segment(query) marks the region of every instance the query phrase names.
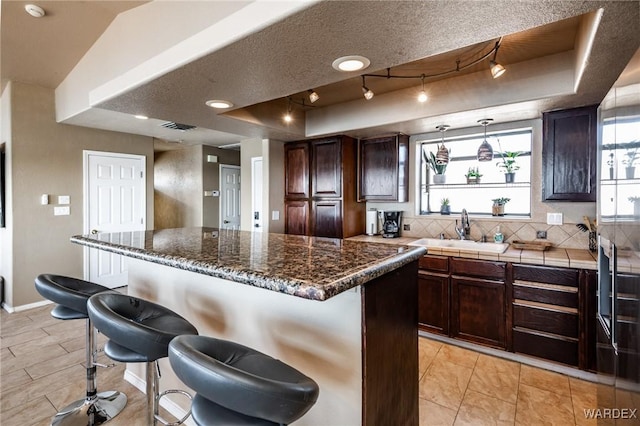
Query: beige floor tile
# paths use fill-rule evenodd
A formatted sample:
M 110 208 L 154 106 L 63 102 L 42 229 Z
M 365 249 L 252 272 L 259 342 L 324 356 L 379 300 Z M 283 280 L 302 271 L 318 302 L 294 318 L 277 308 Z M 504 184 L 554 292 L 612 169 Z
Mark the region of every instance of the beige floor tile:
M 52 336 L 55 336 L 59 339 L 69 339 L 73 337 L 82 337 L 86 336 L 86 329 L 85 331 L 86 320 L 69 320 L 65 321 L 59 320 L 53 324 L 46 327 L 41 327 L 46 333 Z
M 418 341 L 419 372 L 418 376 L 418 380 L 420 380 L 426 372 L 428 368 L 438 352 L 442 344 L 423 338 L 419 338 Z
M 598 420 L 591 418 L 588 414 L 589 410 L 596 409 L 598 405 L 597 390 L 597 384 L 573 378 L 570 378 L 571 395 L 576 425 L 598 425 Z
M 421 399 L 419 401 L 419 426 L 453 426 L 456 416 L 456 410 L 450 409 L 439 405 L 427 400 Z
M 473 369 L 441 360 L 437 357 L 432 363 L 427 372 L 419 382 L 419 397 L 451 409 L 457 410 L 461 403 L 466 389 L 468 385 Z
M 35 351 L 7 359 L 2 361 L 1 371 L 3 375 L 8 372 L 14 371 L 18 369 L 22 369 L 40 362 L 44 362 L 50 358 L 63 355 L 67 353 L 61 346 L 55 344 L 47 346 L 43 344 L 43 346 L 39 347 Z
M 517 395 L 519 382 L 520 364 L 485 355 L 480 355 L 469 384 L 469 389 L 476 391 L 488 396 L 494 397 L 503 401 L 515 404 L 517 399 Z
M 86 355 L 84 349 L 83 349 L 55 357 L 51 357 L 47 360 L 30 366 L 26 368 L 27 372 L 34 380 L 66 368 L 71 365 L 84 363 L 86 359 Z
M 32 379 L 27 373 L 24 369 L 19 369 L 6 374 L 2 374 L 0 381 L 0 386 L 2 389 L 3 393 L 9 392 L 13 389 L 20 387 L 31 382 Z
M 31 425 L 42 422 L 41 424 L 50 424 L 50 419 L 56 414 L 56 410 L 54 408 L 47 400 L 44 396 L 40 396 L 40 397 L 19 405 L 13 407 L 7 410 L 3 410 L 1 421 L 2 421 L 2 426 L 22 426 Z
M 532 367 L 523 364 L 521 368 L 520 379 L 521 383 L 570 397 L 570 392 L 569 380 L 568 376 L 553 372 Z
M 12 336 L 3 337 L 2 342 L 2 348 L 10 348 L 30 342 L 35 340 L 37 344 L 41 339 L 48 337 L 48 334 L 39 328 L 27 330 L 21 333 L 10 335 Z M 17 354 L 11 349 L 12 353 Z
M 519 387 L 516 414 L 516 424 L 529 425 L 539 425 L 565 426 L 575 424 L 572 401 L 568 393 L 563 395 L 521 383 Z
M 515 403 L 511 403 L 470 390 L 468 390 L 465 395 L 456 418 L 455 425 L 467 425 L 471 426 L 482 425 L 513 425 L 515 420 L 516 408 Z
M 444 344 L 436 356 L 436 359 L 440 359 L 451 363 L 466 367 L 473 368 L 475 365 L 478 358 L 479 354 L 476 352 L 455 346 Z

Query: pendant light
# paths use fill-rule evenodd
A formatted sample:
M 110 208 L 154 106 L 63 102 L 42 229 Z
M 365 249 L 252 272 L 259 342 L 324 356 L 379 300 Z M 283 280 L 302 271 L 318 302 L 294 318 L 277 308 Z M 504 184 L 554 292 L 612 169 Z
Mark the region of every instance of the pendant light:
M 493 119 L 488 118 L 477 121 L 484 127 L 484 139 L 482 143 L 479 147 L 477 153 L 477 160 L 480 162 L 487 162 L 493 160 L 493 149 L 491 145 L 487 141 L 486 131 L 487 127 L 493 120 Z
M 423 103 L 427 101 L 428 99 L 428 97 L 425 91 L 424 82 L 425 75 L 423 73 L 421 77 L 422 85 L 422 89 L 417 99 L 420 103 Z
M 444 124 L 442 125 L 436 126 L 436 129 L 441 132 L 441 143 L 438 147 L 438 149 L 435 157 L 438 164 L 448 164 L 450 159 L 449 156 L 449 150 L 445 147 L 444 142 L 444 134 L 446 130 L 451 126 Z

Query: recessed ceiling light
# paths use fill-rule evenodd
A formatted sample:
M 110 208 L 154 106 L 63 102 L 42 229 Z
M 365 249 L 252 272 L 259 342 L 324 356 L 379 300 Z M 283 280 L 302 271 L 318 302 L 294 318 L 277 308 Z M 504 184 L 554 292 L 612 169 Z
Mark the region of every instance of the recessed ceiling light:
M 229 101 L 223 100 L 208 100 L 207 102 L 206 100 L 206 105 L 210 106 L 210 107 L 218 109 L 224 109 L 233 107 L 233 103 Z
M 36 5 L 32 4 L 27 4 L 26 6 L 25 4 L 25 9 L 28 14 L 34 17 L 39 18 L 45 16 L 45 12 L 44 9 Z
M 147 120 L 148 118 L 147 116 L 143 115 L 135 115 L 134 117 L 137 119 L 143 120 Z
M 347 56 L 341 57 L 333 61 L 332 66 L 335 69 L 339 71 L 348 72 L 361 70 L 367 68 L 370 64 L 370 60 L 365 57 L 357 55 L 351 55 Z

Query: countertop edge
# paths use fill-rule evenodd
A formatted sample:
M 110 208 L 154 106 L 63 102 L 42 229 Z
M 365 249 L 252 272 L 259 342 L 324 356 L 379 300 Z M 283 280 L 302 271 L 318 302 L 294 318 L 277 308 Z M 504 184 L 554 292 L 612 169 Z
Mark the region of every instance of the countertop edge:
M 317 288 L 305 281 L 288 278 L 275 278 L 253 271 L 240 270 L 228 268 L 218 265 L 212 265 L 183 257 L 161 254 L 150 250 L 121 245 L 80 235 L 70 237 L 71 242 L 87 247 L 98 249 L 136 259 L 228 280 L 238 283 L 283 293 L 311 300 L 324 301 L 345 291 L 349 290 L 417 260 L 428 251 L 423 247 L 399 246 L 399 253 L 364 267 L 356 272 L 343 278 L 339 279 L 322 289 Z

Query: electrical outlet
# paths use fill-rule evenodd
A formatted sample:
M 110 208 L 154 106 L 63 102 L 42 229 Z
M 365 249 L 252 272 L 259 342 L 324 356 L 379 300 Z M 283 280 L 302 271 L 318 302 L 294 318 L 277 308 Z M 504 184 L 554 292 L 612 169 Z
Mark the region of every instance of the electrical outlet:
M 536 234 L 536 238 L 539 239 L 546 239 L 547 237 L 547 231 L 537 231 Z
M 403 230 L 406 231 L 410 231 L 410 224 L 404 224 L 403 226 Z

